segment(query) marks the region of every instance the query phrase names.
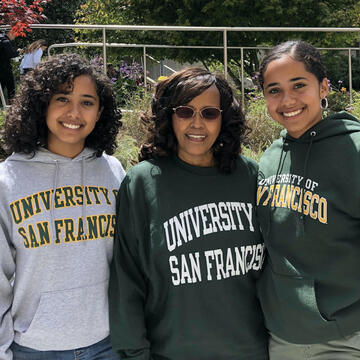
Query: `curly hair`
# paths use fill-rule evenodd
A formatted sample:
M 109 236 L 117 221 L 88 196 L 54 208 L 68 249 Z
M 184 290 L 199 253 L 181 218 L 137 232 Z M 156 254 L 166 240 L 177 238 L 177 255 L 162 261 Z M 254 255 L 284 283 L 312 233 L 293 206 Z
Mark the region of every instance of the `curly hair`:
M 289 56 L 295 60 L 303 63 L 306 70 L 314 75 L 317 79 L 320 84 L 327 75 L 325 67 L 322 61 L 320 52 L 314 47 L 310 44 L 304 41 L 298 40 L 290 40 L 292 41 L 287 41 L 278 45 L 272 49 L 270 51 L 264 58 L 261 63 L 258 74 L 259 82 L 262 89 L 264 84 L 264 74 L 266 70 L 269 63 L 274 60 L 277 60 L 285 56 Z
M 16 152 L 22 152 L 28 154 L 34 154 L 39 147 L 47 145 L 48 129 L 46 122 L 46 115 L 48 106 L 51 99 L 59 90 L 64 83 L 71 88 L 75 78 L 82 75 L 87 75 L 94 81 L 100 102 L 100 107 L 104 107 L 102 113 L 93 130 L 86 138 L 85 145 L 95 150 L 98 158 L 104 150 L 108 154 L 113 154 L 116 148 L 116 138 L 121 125 L 121 113 L 117 108 L 116 101 L 111 84 L 107 76 L 100 72 L 87 61 L 77 54 L 63 54 L 51 58 L 41 63 L 32 71 L 26 74 L 19 91 L 14 98 L 6 117 L 3 133 L 3 149 L 7 155 Z
M 245 124 L 245 119 L 239 103 L 234 94 L 233 90 L 227 81 L 221 76 L 200 68 L 187 68 L 172 75 L 165 80 L 157 84 L 155 94 L 152 103 L 152 115 L 145 114 L 140 118 L 148 131 L 146 142 L 142 146 L 139 153 L 139 161 L 177 154 L 178 148 L 177 140 L 172 125 L 173 108 L 182 105 L 186 105 L 193 99 L 215 84 L 220 94 L 220 107 L 222 111 L 222 119 L 220 132 L 212 148 L 215 164 L 221 173 L 231 173 L 235 171 L 236 167 L 236 160 L 241 152 L 241 146 L 245 141 L 250 128 Z

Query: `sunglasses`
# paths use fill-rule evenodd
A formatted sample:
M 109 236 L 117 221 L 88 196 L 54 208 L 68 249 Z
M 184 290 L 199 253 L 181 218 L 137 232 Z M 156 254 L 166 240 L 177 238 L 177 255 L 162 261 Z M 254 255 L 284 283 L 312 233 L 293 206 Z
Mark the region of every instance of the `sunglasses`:
M 215 107 L 206 107 L 202 109 L 199 111 L 195 111 L 192 107 L 186 106 L 179 106 L 175 108 L 173 108 L 174 113 L 180 118 L 184 119 L 188 119 L 192 118 L 196 115 L 194 114 L 200 113 L 200 115 L 203 119 L 208 120 L 214 120 L 220 117 L 222 110 L 219 109 Z

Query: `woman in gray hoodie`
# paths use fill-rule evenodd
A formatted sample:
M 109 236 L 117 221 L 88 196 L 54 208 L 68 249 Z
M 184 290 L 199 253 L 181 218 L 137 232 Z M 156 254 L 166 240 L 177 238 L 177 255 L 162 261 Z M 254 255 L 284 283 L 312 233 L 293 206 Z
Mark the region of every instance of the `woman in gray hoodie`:
M 55 57 L 42 63 L 32 72 L 26 75 L 21 90 L 16 96 L 7 116 L 3 135 L 3 148 L 9 156 L 0 166 L 0 360 L 63 359 L 118 359 L 109 343 L 108 300 L 107 293 L 110 263 L 112 256 L 116 194 L 125 172 L 118 160 L 112 156 L 116 146 L 116 136 L 121 125 L 121 115 L 117 110 L 114 96 L 108 79 L 78 55 L 69 54 Z

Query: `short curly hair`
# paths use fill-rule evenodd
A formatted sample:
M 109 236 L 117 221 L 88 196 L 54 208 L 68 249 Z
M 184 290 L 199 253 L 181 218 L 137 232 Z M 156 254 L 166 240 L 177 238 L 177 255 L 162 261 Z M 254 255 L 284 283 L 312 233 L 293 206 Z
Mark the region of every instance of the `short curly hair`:
M 117 108 L 116 99 L 109 79 L 86 60 L 77 54 L 62 54 L 51 58 L 41 63 L 32 71 L 26 74 L 22 82 L 21 87 L 12 102 L 7 114 L 3 132 L 3 149 L 7 155 L 16 152 L 22 152 L 28 154 L 34 154 L 39 147 L 47 145 L 48 129 L 46 122 L 46 115 L 48 106 L 51 99 L 59 90 L 63 84 L 72 87 L 75 78 L 82 75 L 87 75 L 94 81 L 100 102 L 100 107 L 104 107 L 102 113 L 93 130 L 86 138 L 85 145 L 95 150 L 98 158 L 104 151 L 108 154 L 114 154 L 116 147 L 116 138 L 121 125 L 121 113 Z
M 217 139 L 213 145 L 213 153 L 215 164 L 221 173 L 231 173 L 235 171 L 236 167 L 236 160 L 241 152 L 241 145 L 245 142 L 249 129 L 245 122 L 245 118 L 240 106 L 239 102 L 235 96 L 233 90 L 227 81 L 221 76 L 200 68 L 187 68 L 174 74 L 157 84 L 155 94 L 152 103 L 152 115 L 143 114 L 142 118 L 142 122 L 148 130 L 147 140 L 141 147 L 139 155 L 139 161 L 177 154 L 178 147 L 177 140 L 172 125 L 173 108 L 182 105 L 186 105 L 194 98 L 213 85 L 215 85 L 219 91 L 220 95 L 220 107 L 222 111 L 222 118 L 221 129 Z

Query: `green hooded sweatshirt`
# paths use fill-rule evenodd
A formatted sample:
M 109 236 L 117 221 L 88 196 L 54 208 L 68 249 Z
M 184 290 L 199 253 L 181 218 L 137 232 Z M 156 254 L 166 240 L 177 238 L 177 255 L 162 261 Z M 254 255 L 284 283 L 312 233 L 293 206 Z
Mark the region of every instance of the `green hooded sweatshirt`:
M 359 155 L 360 143 L 360 122 L 345 111 L 322 120 L 297 139 L 290 137 L 286 131 L 282 132 L 282 138 L 273 143 L 260 160 L 257 193 L 258 215 L 264 236 L 269 258 L 258 286 L 260 299 L 268 329 L 279 337 L 289 342 L 303 344 L 319 343 L 341 338 L 360 330 L 360 159 Z
M 204 168 L 186 164 L 176 157 L 166 157 L 155 160 L 142 162 L 131 169 L 124 180 L 118 195 L 117 221 L 109 290 L 111 338 L 114 350 L 120 354 L 122 359 L 145 360 L 268 360 L 267 337 L 259 302 L 256 296 L 256 282 L 263 264 L 264 246 L 255 215 L 257 165 L 252 161 L 243 157 L 238 159 L 236 171 L 229 175 L 220 173 L 216 167 Z

